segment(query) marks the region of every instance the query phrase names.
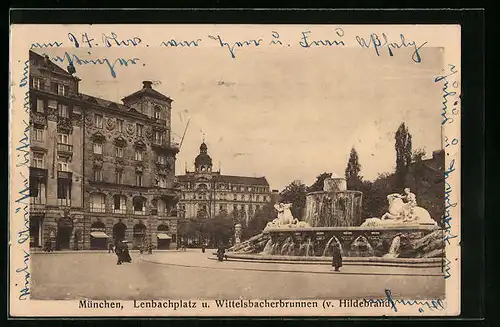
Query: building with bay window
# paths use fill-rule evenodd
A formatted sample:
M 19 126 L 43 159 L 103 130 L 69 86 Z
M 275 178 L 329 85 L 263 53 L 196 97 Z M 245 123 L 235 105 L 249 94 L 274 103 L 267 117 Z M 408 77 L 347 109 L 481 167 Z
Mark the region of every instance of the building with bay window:
M 30 187 L 31 210 L 30 221 L 31 247 L 40 247 L 50 241 L 55 249 L 106 249 L 109 242 L 128 240 L 135 249 L 151 242 L 154 247 L 167 248 L 176 245 L 177 213 L 176 207 L 179 191 L 175 185 L 175 157 L 179 150 L 177 145 L 171 141 L 171 99 L 152 88 L 152 82 L 145 81 L 139 90 L 123 98 L 121 104 L 81 93 L 78 89 L 79 79 L 53 63 L 48 58 L 30 51 L 31 148 Z

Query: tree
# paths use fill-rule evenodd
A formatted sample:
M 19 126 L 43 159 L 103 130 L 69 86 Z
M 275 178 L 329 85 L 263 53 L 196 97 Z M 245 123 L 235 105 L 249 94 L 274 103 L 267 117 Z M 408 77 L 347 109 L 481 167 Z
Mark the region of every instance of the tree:
M 405 181 L 408 170 L 411 163 L 412 155 L 412 137 L 405 123 L 401 123 L 401 124 L 395 134 L 396 165 L 396 184 L 399 189 L 403 189 L 405 186 Z
M 359 162 L 359 158 L 357 152 L 354 147 L 352 147 L 345 172 L 345 176 L 347 184 L 347 189 L 358 190 L 362 187 L 362 178 L 359 174 L 361 169 L 361 166 Z
M 324 172 L 316 177 L 316 181 L 310 186 L 307 189 L 308 194 L 310 192 L 322 191 L 324 187 L 324 182 L 326 178 L 330 178 L 332 175 L 332 173 L 330 173 Z
M 261 208 L 256 210 L 252 218 L 249 222 L 248 225 L 243 228 L 242 233 L 242 239 L 245 240 L 250 238 L 262 232 L 262 230 L 266 227 L 267 223 L 271 221 L 277 217 L 277 213 L 271 203 L 268 203 Z
M 207 233 L 210 237 L 212 245 L 216 246 L 220 243 L 227 244 L 229 240 L 233 237 L 234 228 L 232 219 L 226 215 L 215 215 L 212 219 L 208 220 L 205 225 L 205 229 Z
M 283 190 L 282 190 L 280 194 L 281 198 L 281 202 L 288 203 L 292 203 L 291 211 L 294 218 L 298 218 L 300 220 L 302 217 L 306 202 L 306 186 L 300 180 L 296 180 L 291 183 Z

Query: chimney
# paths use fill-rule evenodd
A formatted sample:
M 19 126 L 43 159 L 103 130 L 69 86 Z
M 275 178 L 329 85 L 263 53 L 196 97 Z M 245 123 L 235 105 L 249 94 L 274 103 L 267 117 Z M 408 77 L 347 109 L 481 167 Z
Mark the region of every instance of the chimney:
M 152 89 L 152 81 L 143 81 L 143 88 L 146 89 Z

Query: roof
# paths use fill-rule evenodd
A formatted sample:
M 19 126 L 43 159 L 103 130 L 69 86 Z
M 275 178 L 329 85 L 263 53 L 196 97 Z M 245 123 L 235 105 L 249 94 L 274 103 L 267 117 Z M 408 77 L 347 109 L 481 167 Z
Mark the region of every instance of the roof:
M 246 185 L 256 185 L 269 186 L 268 180 L 264 177 L 250 177 L 244 176 L 222 175 L 216 175 L 218 182 L 222 182 L 226 183 Z M 180 175 L 176 176 L 179 182 L 185 182 L 193 180 L 193 175 Z
M 33 71 L 38 70 L 39 67 L 41 67 L 45 66 L 45 60 L 44 56 L 37 53 L 31 50 L 29 52 L 29 58 L 32 63 L 33 64 L 29 67 Z M 57 73 L 68 76 L 69 77 L 75 78 L 74 76 L 70 74 L 64 69 L 59 66 L 50 60 L 49 59 L 47 68 L 50 69 L 56 73 Z
M 122 100 L 124 103 L 133 99 L 144 96 L 149 96 L 157 99 L 162 100 L 169 102 L 169 103 L 173 101 L 172 99 L 155 90 L 150 87 L 145 87 L 123 98 Z
M 148 116 L 143 114 L 139 112 L 133 108 L 128 107 L 122 104 L 104 99 L 89 95 L 81 93 L 79 95 L 82 101 L 94 103 L 98 105 L 103 107 L 107 107 L 112 109 L 125 111 L 143 116 L 149 118 Z

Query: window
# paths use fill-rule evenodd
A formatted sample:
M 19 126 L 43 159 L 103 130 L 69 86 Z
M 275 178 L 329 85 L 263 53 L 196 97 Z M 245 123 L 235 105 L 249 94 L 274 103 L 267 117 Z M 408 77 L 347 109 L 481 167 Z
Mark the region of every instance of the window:
M 135 197 L 133 200 L 134 215 L 135 214 L 144 215 L 145 213 L 146 206 L 145 205 L 145 199 L 141 197 Z
M 241 205 L 241 211 L 245 211 L 245 205 Z
M 256 210 L 260 210 L 260 205 L 256 205 Z
M 45 204 L 46 202 L 46 186 L 44 181 L 40 179 L 36 178 L 30 178 L 30 203 L 33 204 Z
M 59 133 L 58 136 L 58 143 L 67 144 L 69 144 L 69 135 L 67 134 Z
M 40 113 L 43 113 L 45 111 L 44 104 L 44 100 L 42 99 L 37 99 L 37 104 L 36 111 Z
M 136 186 L 143 186 L 143 175 L 140 173 L 136 173 Z
M 58 178 L 57 193 L 58 201 L 58 205 L 63 206 L 70 206 L 71 204 L 71 183 L 66 182 L 65 180 L 59 179 Z
M 53 100 L 48 100 L 48 105 L 49 111 L 52 111 L 57 110 L 58 105 L 57 101 Z
M 98 168 L 97 168 L 95 169 L 94 170 L 94 181 L 98 181 L 99 182 L 103 180 L 103 176 L 102 169 Z
M 256 201 L 260 201 L 260 197 L 258 194 L 256 197 Z
M 237 206 L 235 203 L 233 206 L 233 211 L 236 211 L 237 210 Z
M 98 114 L 95 114 L 94 116 L 95 124 L 97 128 L 102 128 L 103 124 L 103 116 Z
M 219 205 L 219 211 L 223 211 L 224 210 L 224 206 L 223 205 Z
M 157 205 L 157 209 L 158 215 L 164 215 L 168 213 L 167 207 L 165 201 L 161 200 L 163 199 L 158 199 Z
M 118 213 L 125 214 L 126 212 L 126 197 L 122 195 L 114 195 L 114 213 Z
M 240 196 L 241 200 L 245 200 L 245 196 L 243 195 Z
M 61 117 L 65 118 L 69 118 L 69 113 L 68 106 L 63 104 L 59 104 L 58 107 L 58 116 Z
M 90 197 L 90 211 L 93 212 L 105 212 L 105 195 L 100 193 L 92 193 Z
M 166 176 L 162 175 L 160 175 L 158 179 L 158 186 L 161 188 L 166 188 L 167 186 L 167 181 Z
M 58 157 L 58 171 L 70 172 L 69 167 L 68 158 L 64 157 Z
M 121 170 L 116 170 L 115 175 L 115 182 L 118 184 L 123 184 L 123 171 Z
M 140 150 L 136 150 L 135 153 L 135 160 L 140 161 L 144 160 L 143 159 L 143 152 Z
M 44 168 L 44 155 L 45 154 L 41 153 L 34 152 L 33 155 L 33 164 L 32 166 L 36 168 Z
M 235 193 L 234 195 L 234 199 L 236 202 L 237 198 L 237 195 Z
M 163 165 L 167 163 L 167 161 L 166 157 L 162 155 L 158 155 L 157 158 L 157 163 L 159 164 L 163 164 Z
M 267 201 L 267 196 L 263 196 L 263 201 Z
M 35 141 L 38 141 L 43 142 L 43 129 L 41 129 L 35 128 L 33 131 L 33 137 Z
M 102 155 L 103 151 L 102 144 L 100 143 L 94 143 L 93 146 L 93 152 L 94 154 L 98 154 Z
M 241 186 L 240 189 L 240 191 L 244 191 L 244 187 Z
M 161 108 L 157 106 L 156 105 L 154 112 L 154 118 L 157 119 L 161 119 Z
M 164 141 L 164 135 L 165 135 L 164 133 L 159 131 L 155 131 L 155 143 L 160 144 L 162 144 Z
M 117 145 L 116 150 L 116 157 L 123 158 L 123 154 L 124 150 L 123 147 L 118 147 Z
M 41 79 L 37 77 L 33 77 L 32 82 L 32 84 L 33 88 L 38 89 L 42 89 L 42 81 Z
M 118 132 L 123 132 L 123 120 L 119 119 L 117 119 L 117 128 Z
M 136 124 L 136 132 L 137 136 L 141 136 L 142 138 L 143 134 L 143 125 L 139 124 Z
M 66 85 L 58 84 L 57 87 L 57 94 L 60 95 L 67 96 L 67 91 L 68 89 Z

